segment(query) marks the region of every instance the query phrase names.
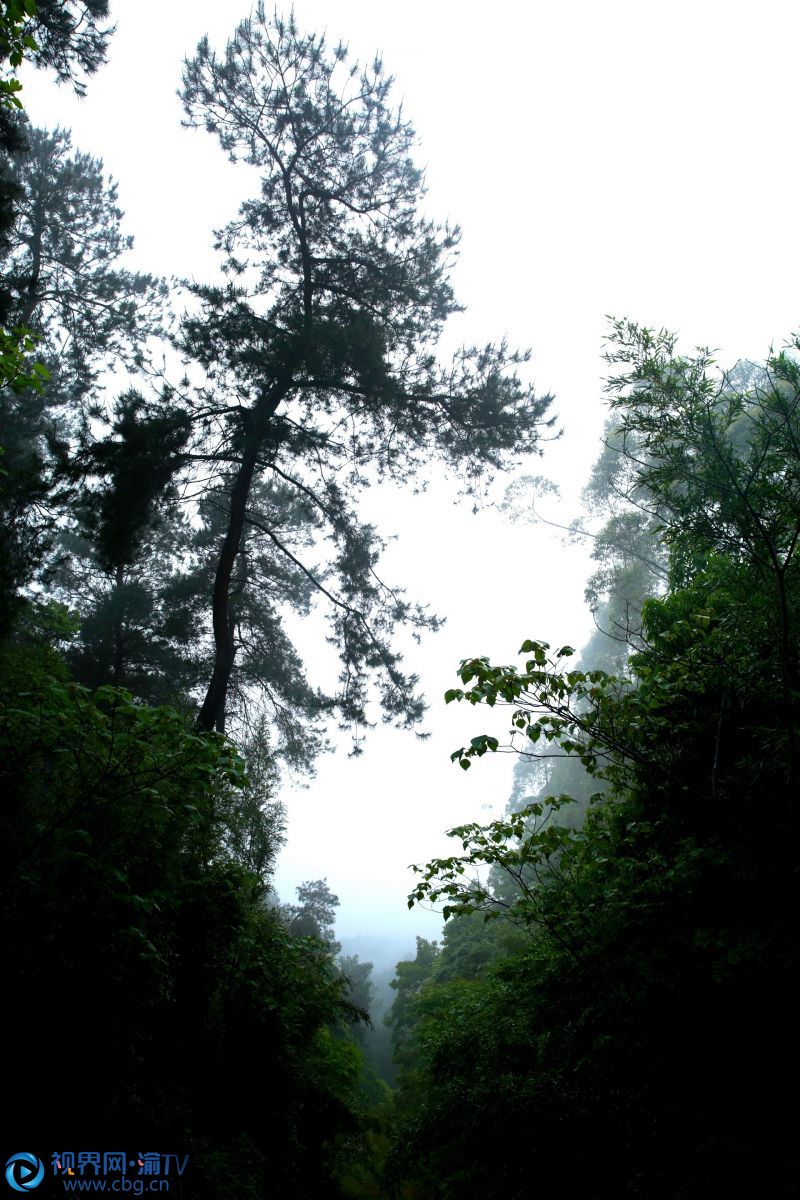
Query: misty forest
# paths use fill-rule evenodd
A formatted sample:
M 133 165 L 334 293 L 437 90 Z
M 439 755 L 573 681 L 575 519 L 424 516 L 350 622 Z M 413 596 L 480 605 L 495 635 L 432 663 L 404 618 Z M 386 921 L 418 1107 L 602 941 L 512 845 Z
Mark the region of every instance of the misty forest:
M 586 592 L 597 630 L 582 646 L 547 644 L 531 596 L 529 640 L 508 642 L 506 657 L 454 661 L 449 691 L 424 697 L 404 647 L 435 638 L 441 619 L 383 565 L 387 536 L 369 507 L 370 489 L 387 480 L 410 492 L 438 473 L 455 480 L 468 510 L 518 468 L 544 470 L 560 428 L 558 400 L 532 386 L 528 351 L 497 340 L 452 350 L 444 326 L 470 300 L 451 286 L 461 230 L 429 217 L 417 138 L 380 59 L 359 64 L 344 46 L 258 4 L 222 45 L 187 46 L 180 91 L 187 137 L 213 140 L 220 174 L 244 163 L 256 185 L 209 240 L 217 265 L 204 282 L 133 271 L 123 201 L 95 148 L 33 123 L 18 75 L 35 67 L 91 100 L 115 37 L 109 0 L 5 0 L 0 6 L 0 339 L 0 745 L 6 1064 L 18 1130 L 64 1142 L 143 1139 L 192 1153 L 192 1170 L 172 1190 L 196 1198 L 482 1200 L 800 1196 L 792 1062 L 797 1060 L 800 739 L 800 343 L 781 329 L 763 360 L 724 363 L 631 313 L 610 319 L 602 349 L 608 417 L 571 531 L 593 558 Z M 287 771 L 313 782 L 319 755 L 358 753 L 377 722 L 404 729 L 410 758 L 419 733 L 458 708 L 471 730 L 449 765 L 455 789 L 513 754 L 512 795 L 494 796 L 496 816 L 450 829 L 449 856 L 424 843 L 398 908 L 433 908 L 444 924 L 385 976 L 337 941 L 334 869 L 279 896 L 273 874 L 288 831 L 281 787 Z M 302 641 L 304 621 L 316 622 L 339 666 L 333 684 Z M 518 485 L 516 505 L 535 504 L 537 482 Z M 504 580 L 496 580 L 496 623 L 503 629 Z M 402 788 L 403 761 L 386 765 Z M 352 831 L 368 856 L 370 831 Z

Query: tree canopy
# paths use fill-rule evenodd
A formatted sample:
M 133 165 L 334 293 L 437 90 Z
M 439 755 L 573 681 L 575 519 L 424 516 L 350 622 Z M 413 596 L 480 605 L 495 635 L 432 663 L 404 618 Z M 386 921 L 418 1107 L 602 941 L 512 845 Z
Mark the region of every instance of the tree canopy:
M 218 56 L 204 39 L 186 65 L 182 93 L 188 122 L 214 133 L 231 159 L 249 163 L 261 171 L 261 191 L 217 237 L 229 284 L 195 287 L 201 312 L 184 320 L 180 346 L 207 374 L 192 406 L 202 460 L 217 466 L 211 487 L 227 515 L 213 586 L 214 669 L 199 718 L 201 727 L 221 727 L 237 646 L 232 582 L 265 545 L 269 562 L 293 564 L 331 606 L 331 635 L 342 654 L 341 690 L 333 702 L 345 720 L 366 723 L 364 676 L 379 673 L 382 705 L 389 717 L 413 723 L 421 712 L 412 679 L 404 675 L 389 636 L 397 620 L 423 627 L 431 621 L 381 581 L 375 570 L 380 544 L 376 530 L 359 518 L 355 497 L 374 478 L 406 480 L 433 458 L 458 468 L 471 488 L 488 471 L 536 447 L 549 407 L 514 371 L 526 357 L 492 345 L 463 349 L 449 364 L 438 364 L 434 350 L 445 320 L 458 309 L 447 277 L 459 232 L 422 216 L 423 177 L 410 159 L 415 139 L 409 122 L 389 105 L 392 82 L 378 60 L 366 68 L 349 64 L 346 48 L 300 32 L 293 18 L 271 20 L 261 4 Z M 311 570 L 258 505 L 256 490 L 261 479 L 271 480 L 306 510 L 331 548 L 326 565 Z

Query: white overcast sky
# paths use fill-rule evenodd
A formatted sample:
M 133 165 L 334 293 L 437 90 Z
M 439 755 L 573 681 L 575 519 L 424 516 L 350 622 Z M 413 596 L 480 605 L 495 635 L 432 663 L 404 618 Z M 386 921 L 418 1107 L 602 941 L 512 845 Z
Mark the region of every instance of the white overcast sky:
M 680 331 L 686 349 L 701 343 L 718 349 L 721 363 L 760 357 L 800 326 L 796 55 L 800 37 L 800 6 L 791 0 L 668 0 L 496 1 L 490 5 L 442 0 L 295 0 L 300 30 L 324 30 L 362 60 L 379 51 L 419 135 L 418 163 L 427 166 L 429 213 L 463 226 L 462 253 L 454 283 L 467 310 L 452 331 L 456 341 L 508 340 L 533 349 L 532 377 L 540 391 L 553 391 L 564 437 L 524 470 L 548 475 L 560 484 L 564 499 L 541 507 L 561 521 L 575 516 L 603 423 L 601 347 L 606 313 Z M 286 788 L 290 836 L 279 866 L 278 887 L 286 900 L 298 881 L 325 876 L 341 899 L 339 934 L 436 935 L 437 918 L 405 908 L 409 865 L 447 850 L 444 828 L 500 813 L 509 792 L 511 759 L 484 760 L 466 775 L 449 763 L 449 752 L 485 727 L 481 710 L 446 710 L 441 699 L 461 658 L 483 653 L 511 661 L 525 636 L 580 644 L 592 627 L 582 600 L 587 555 L 542 526 L 512 525 L 502 513 L 454 507 L 449 490 L 434 480 L 427 496 L 376 494 L 368 513 L 387 533 L 400 535 L 387 554 L 387 572 L 448 619 L 444 629 L 411 654 L 430 702 L 428 742 L 391 730 L 375 730 L 361 759 L 328 756 L 307 789 Z M 117 28 L 108 64 L 92 82 L 84 102 L 28 71 L 23 99 L 34 124 L 71 126 L 77 147 L 102 158 L 117 182 L 138 267 L 167 275 L 204 277 L 213 269 L 210 230 L 228 220 L 253 188 L 251 173 L 230 166 L 211 136 L 181 129 L 177 90 L 182 59 L 206 31 L 219 49 L 248 8 L 234 0 L 111 0 Z

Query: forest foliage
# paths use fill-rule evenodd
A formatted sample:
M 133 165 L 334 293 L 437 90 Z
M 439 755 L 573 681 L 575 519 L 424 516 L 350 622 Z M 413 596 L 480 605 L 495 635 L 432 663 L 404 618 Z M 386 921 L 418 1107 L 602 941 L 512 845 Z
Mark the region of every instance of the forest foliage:
M 441 942 L 418 938 L 415 958 L 398 963 L 381 1027 L 371 964 L 341 953 L 328 880 L 302 881 L 294 904 L 278 899 L 272 877 L 286 829 L 278 782 L 284 765 L 308 771 L 336 725 L 351 732 L 382 718 L 414 729 L 425 705 L 397 647 L 399 631 L 434 631 L 440 620 L 381 574 L 382 533 L 362 517 L 365 491 L 382 477 L 408 486 L 435 462 L 457 474 L 468 494 L 540 447 L 552 428 L 551 401 L 526 383 L 527 355 L 495 342 L 439 358 L 439 335 L 458 306 L 449 281 L 460 232 L 426 217 L 414 136 L 379 60 L 362 69 L 345 51 L 257 7 L 219 54 L 204 39 L 185 66 L 182 93 L 188 124 L 211 132 L 227 157 L 258 168 L 261 189 L 216 236 L 223 281 L 187 285 L 179 312 L 164 280 L 130 270 L 117 190 L 98 159 L 73 147 L 69 132 L 33 129 L 22 110 L 15 72 L 26 55 L 83 93 L 112 37 L 106 0 L 4 4 L 0 26 L 0 257 L 0 510 L 0 884 L 11 1037 L 5 1059 L 19 1112 L 36 1112 L 41 1136 L 112 1138 L 124 1130 L 192 1151 L 194 1197 L 397 1197 L 401 1200 L 526 1197 L 547 1189 L 581 1197 L 797 1196 L 800 1166 L 787 1092 L 796 1055 L 800 466 L 800 339 L 760 364 L 721 370 L 707 350 L 683 355 L 674 334 L 614 320 L 607 341 L 609 424 L 572 536 L 590 538 L 597 567 L 586 590 L 600 631 L 581 652 L 526 639 L 518 665 L 466 657 L 443 701 L 474 709 L 476 735 L 452 754 L 454 776 L 503 751 L 519 756 L 514 792 L 502 818 L 451 829 L 458 850 L 419 866 L 408 903 L 435 905 L 445 920 Z M 323 612 L 342 667 L 337 685 L 324 687 L 287 633 L 287 615 Z M 484 707 L 508 714 L 508 741 L 478 728 Z
M 523 943 L 495 963 L 462 961 L 460 978 L 441 980 L 436 965 L 422 972 L 402 1007 L 401 1133 L 389 1163 L 396 1178 L 414 1178 L 418 1195 L 460 1196 L 476 1186 L 487 1196 L 527 1195 L 529 1187 L 558 1187 L 568 1160 L 573 1195 L 697 1196 L 754 1193 L 797 1195 L 797 1160 L 788 1111 L 773 1081 L 783 1055 L 797 1052 L 790 1016 L 797 990 L 796 891 L 796 798 L 799 425 L 796 344 L 774 356 L 741 387 L 742 372 L 719 374 L 706 352 L 680 357 L 673 337 L 620 322 L 610 332 L 611 402 L 628 497 L 656 528 L 668 565 L 667 585 L 638 605 L 642 620 L 620 670 L 573 668 L 571 648 L 525 642 L 522 667 L 495 665 L 484 658 L 465 660 L 448 702 L 507 707 L 511 748 L 532 759 L 555 757 L 536 798 L 485 827 L 473 824 L 453 829 L 461 852 L 426 864 L 411 899 L 439 902 L 455 927 L 514 929 Z M 578 760 L 592 790 L 581 820 L 567 819 L 576 800 L 551 790 L 563 763 Z M 495 735 L 479 734 L 452 756 L 464 768 L 503 748 Z

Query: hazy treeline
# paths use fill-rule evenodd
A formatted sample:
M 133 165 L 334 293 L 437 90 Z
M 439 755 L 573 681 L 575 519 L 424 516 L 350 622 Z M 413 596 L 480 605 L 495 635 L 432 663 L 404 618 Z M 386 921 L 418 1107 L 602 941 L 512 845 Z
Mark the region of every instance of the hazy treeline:
M 175 285 L 126 266 L 131 240 L 102 161 L 74 147 L 68 131 L 33 129 L 21 108 L 13 71 L 25 56 L 81 91 L 104 60 L 111 35 L 107 0 L 19 1 L 1 14 L 0 318 L 0 750 L 2 891 L 11 1037 L 5 1060 L 20 1112 L 37 1112 L 38 1136 L 147 1135 L 194 1155 L 187 1196 L 523 1198 L 548 1188 L 579 1197 L 797 1196 L 800 1166 L 786 1094 L 796 1053 L 800 464 L 800 344 L 725 373 L 703 351 L 682 355 L 672 334 L 613 322 L 607 348 L 610 418 L 573 535 L 589 540 L 596 565 L 587 592 L 599 632 L 580 652 L 527 640 L 516 666 L 466 659 L 446 702 L 475 705 L 475 738 L 452 757 L 465 770 L 500 748 L 476 706 L 505 707 L 519 766 L 504 818 L 454 829 L 455 853 L 419 867 L 411 902 L 436 903 L 446 919 L 441 942 L 422 940 L 389 979 L 335 941 L 336 897 L 323 879 L 301 883 L 294 903 L 281 903 L 271 883 L 286 824 L 277 789 L 283 766 L 309 771 L 333 728 L 360 729 L 376 716 L 413 729 L 425 706 L 398 648 L 398 632 L 434 630 L 439 620 L 381 575 L 381 532 L 362 518 L 359 500 L 379 478 L 409 484 L 433 462 L 456 474 L 469 494 L 542 445 L 553 405 L 525 383 L 525 355 L 492 343 L 437 358 L 438 335 L 458 305 L 448 280 L 460 234 L 421 215 L 424 180 L 413 162 L 414 137 L 380 64 L 351 65 L 346 52 L 258 8 L 217 55 L 204 40 L 185 64 L 182 93 L 188 124 L 209 131 L 229 156 L 259 168 L 261 189 L 215 237 L 221 269 L 210 282 Z M 323 615 L 342 664 L 337 686 L 323 688 L 285 631 L 287 613 Z

